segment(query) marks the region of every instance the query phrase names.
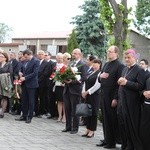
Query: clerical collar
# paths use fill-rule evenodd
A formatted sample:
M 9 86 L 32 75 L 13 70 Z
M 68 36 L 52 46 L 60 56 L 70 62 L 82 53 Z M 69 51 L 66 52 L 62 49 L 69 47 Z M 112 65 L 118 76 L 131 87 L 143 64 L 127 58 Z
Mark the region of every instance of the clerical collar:
M 134 67 L 136 63 L 135 63 L 132 65 L 127 67 L 130 68 Z

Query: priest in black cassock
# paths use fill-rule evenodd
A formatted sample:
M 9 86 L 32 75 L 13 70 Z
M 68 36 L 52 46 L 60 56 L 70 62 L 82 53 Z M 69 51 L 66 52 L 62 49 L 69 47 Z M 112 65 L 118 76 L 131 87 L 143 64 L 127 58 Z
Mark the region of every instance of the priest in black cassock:
M 119 123 L 121 131 L 122 145 L 122 150 L 135 150 L 133 149 L 139 150 L 143 150 L 143 149 L 139 136 L 139 130 L 140 118 L 141 106 L 140 91 L 142 91 L 144 87 L 145 79 L 144 75 L 144 71 L 141 67 L 136 64 L 136 59 L 137 55 L 135 51 L 136 50 L 130 49 L 125 52 L 124 57 L 126 65 L 126 66 L 122 72 L 122 74 L 118 81 L 119 86 L 119 90 L 118 92 L 119 96 L 118 105 L 118 113 Z
M 117 83 L 118 80 L 124 67 L 124 65 L 119 61 L 118 56 L 119 50 L 117 46 L 111 46 L 107 51 L 107 55 L 108 61 L 104 66 L 102 69 L 101 76 L 100 74 L 101 90 L 101 96 L 102 94 L 101 101 L 101 106 L 103 118 L 103 127 L 104 137 L 104 141 L 103 141 L 96 145 L 99 146 L 103 146 L 108 149 L 114 148 L 116 147 L 116 143 L 120 142 L 120 136 L 118 127 L 117 110 L 118 92 L 118 87 L 119 87 Z

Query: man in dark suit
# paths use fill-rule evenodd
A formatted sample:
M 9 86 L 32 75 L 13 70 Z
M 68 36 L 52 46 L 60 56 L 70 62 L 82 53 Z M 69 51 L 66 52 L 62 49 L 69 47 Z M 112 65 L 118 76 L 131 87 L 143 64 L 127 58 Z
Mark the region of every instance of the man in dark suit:
M 19 73 L 20 77 L 20 79 L 22 82 L 22 112 L 23 112 L 22 116 L 18 119 L 15 120 L 23 121 L 23 120 L 27 122 L 25 123 L 31 123 L 31 122 L 33 115 L 34 109 L 35 97 L 35 93 L 39 85 L 38 84 L 38 76 L 39 64 L 39 60 L 34 57 L 33 56 L 33 52 L 30 50 L 25 50 L 23 53 L 24 56 L 27 61 L 25 65 L 21 68 L 21 72 Z
M 18 76 L 19 70 L 19 63 L 17 59 L 16 60 L 16 56 L 15 52 L 11 52 L 10 55 L 10 63 L 12 64 L 13 70 L 13 81 L 15 78 L 15 76 Z
M 81 78 L 78 82 L 78 80 L 74 81 L 70 80 L 65 81 L 64 94 L 64 101 L 66 117 L 66 128 L 61 132 L 65 132 L 72 131 L 69 133 L 74 134 L 78 132 L 79 123 L 79 119 L 75 114 L 76 106 L 79 102 L 81 97 L 82 84 L 83 82 L 86 78 L 86 64 L 81 60 L 82 56 L 81 50 L 77 48 L 78 49 L 74 49 L 72 53 L 72 58 L 75 60 L 74 65 L 75 66 L 78 68 L 78 72 L 80 72 Z
M 46 97 L 47 91 L 46 93 L 47 88 L 47 84 L 46 81 L 47 83 L 48 69 L 48 63 L 45 59 L 44 61 L 45 56 L 45 52 L 43 50 L 39 50 L 37 53 L 37 56 L 40 61 L 40 65 L 38 73 L 38 80 L 39 86 L 36 93 L 35 108 L 35 115 L 38 117 L 42 117 L 42 115 L 46 115 L 47 111 L 46 110 L 46 101 L 47 101 Z
M 141 59 L 140 62 L 140 64 L 139 64 L 141 68 L 142 68 L 146 71 L 145 72 L 146 79 L 148 79 L 149 75 L 150 71 L 149 73 L 148 66 L 148 60 L 145 59 Z
M 55 73 L 56 66 L 56 62 L 52 61 L 51 58 L 51 53 L 49 52 L 45 52 L 45 59 L 48 63 L 48 69 L 47 84 L 47 92 L 46 97 L 47 95 L 46 108 L 47 112 L 46 116 L 47 114 L 47 119 L 55 118 L 57 115 L 57 105 L 55 101 L 53 89 L 54 83 L 52 79 L 49 77 L 51 76 L 54 71 Z

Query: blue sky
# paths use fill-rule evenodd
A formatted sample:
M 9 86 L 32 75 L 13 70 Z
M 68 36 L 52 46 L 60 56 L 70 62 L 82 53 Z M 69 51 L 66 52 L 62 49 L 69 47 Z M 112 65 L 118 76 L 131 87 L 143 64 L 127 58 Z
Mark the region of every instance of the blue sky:
M 6 24 L 11 27 L 12 27 L 14 36 L 18 35 L 22 35 L 26 33 L 36 32 L 47 31 L 57 31 L 70 30 L 74 27 L 68 23 L 72 21 L 72 19 L 71 18 L 79 14 L 81 14 L 81 10 L 78 7 L 82 5 L 84 2 L 84 0 L 1 0 L 0 17 L 0 21 Z M 129 5 L 133 7 L 135 6 L 136 2 L 132 2 L 128 0 L 129 1 Z

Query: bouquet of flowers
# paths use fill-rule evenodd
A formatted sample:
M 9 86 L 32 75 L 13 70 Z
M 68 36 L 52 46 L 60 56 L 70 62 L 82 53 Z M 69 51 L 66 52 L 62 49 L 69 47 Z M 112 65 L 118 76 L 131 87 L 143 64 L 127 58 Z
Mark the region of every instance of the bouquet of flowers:
M 14 99 L 20 99 L 20 95 L 22 92 L 21 86 L 22 82 L 16 77 L 17 78 L 13 81 L 14 87 L 14 96 L 13 94 Z
M 81 78 L 80 73 L 78 71 L 77 67 L 73 67 L 67 66 L 69 67 L 63 66 L 63 67 L 59 69 L 61 70 L 56 70 L 56 72 L 52 73 L 54 74 L 50 76 L 52 77 L 53 75 L 53 80 L 55 81 L 59 81 L 63 83 L 63 82 L 67 80 L 71 80 L 75 81 L 75 80 L 79 81 Z

